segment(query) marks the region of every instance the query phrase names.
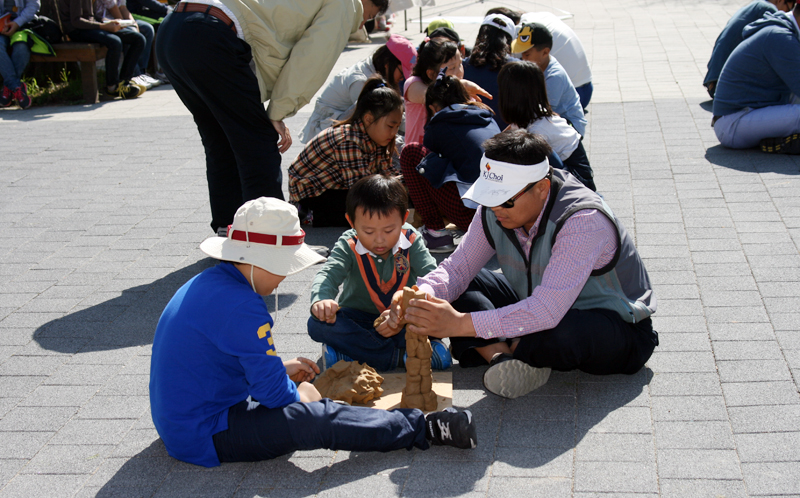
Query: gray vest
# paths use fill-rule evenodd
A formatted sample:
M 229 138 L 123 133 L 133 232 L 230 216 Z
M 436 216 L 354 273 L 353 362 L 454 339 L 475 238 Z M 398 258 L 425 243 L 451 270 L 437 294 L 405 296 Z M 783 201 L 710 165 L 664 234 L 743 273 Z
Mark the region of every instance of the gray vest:
M 520 299 L 530 296 L 536 286 L 540 285 L 544 271 L 550 259 L 556 236 L 567 219 L 577 211 L 585 209 L 595 209 L 607 216 L 614 224 L 617 230 L 617 250 L 612 260 L 604 267 L 593 271 L 572 307 L 574 309 L 589 309 L 602 308 L 616 311 L 627 323 L 635 323 L 647 318 L 656 311 L 656 301 L 647 272 L 630 236 L 601 197 L 584 186 L 571 175 L 566 174 L 560 170 L 554 168 L 550 196 L 529 253 L 525 255 L 514 231 L 503 227 L 490 209 L 482 208 L 482 219 L 486 238 L 495 250 L 504 275 Z

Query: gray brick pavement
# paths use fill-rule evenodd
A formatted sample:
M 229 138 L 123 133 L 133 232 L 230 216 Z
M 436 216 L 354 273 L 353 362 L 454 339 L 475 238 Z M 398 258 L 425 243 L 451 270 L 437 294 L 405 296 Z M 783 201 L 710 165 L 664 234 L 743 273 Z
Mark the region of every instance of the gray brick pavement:
M 454 369 L 454 405 L 472 409 L 479 427 L 479 448 L 468 453 L 443 449 L 375 454 L 326 451 L 299 452 L 272 461 L 202 469 L 170 459 L 153 426 L 147 393 L 150 346 L 158 314 L 179 285 L 212 264 L 196 247 L 210 232 L 202 147 L 190 116 L 169 87 L 156 89 L 136 100 L 85 106 L 0 112 L 3 133 L 16 138 L 0 142 L 0 220 L 7 229 L 0 243 L 0 497 L 29 496 L 288 496 L 412 496 L 651 497 L 800 495 L 800 313 L 800 287 L 798 159 L 722 149 L 710 127 L 709 107 L 700 83 L 714 38 L 740 2 L 722 0 L 521 2 L 505 2 L 521 10 L 567 10 L 592 60 L 595 90 L 585 141 L 601 192 L 637 239 L 661 304 L 654 321 L 662 342 L 645 369 L 633 376 L 595 377 L 579 373 L 554 373 L 546 387 L 512 402 L 484 392 L 480 370 Z M 276 316 L 278 349 L 288 354 L 318 357 L 318 347 L 304 334 L 312 270 L 288 278 L 281 286 Z M 426 10 L 426 15 L 481 16 L 489 4 L 452 4 Z M 376 45 L 354 45 L 338 59 L 337 71 L 370 54 Z M 334 229 L 310 229 L 308 242 L 331 245 L 338 235 Z M 456 27 L 466 40 L 474 39 L 478 25 L 460 21 Z M 308 106 L 287 123 L 296 133 L 310 112 Z M 400 16 L 399 31 L 419 42 L 414 23 L 404 33 Z M 296 143 L 285 156 L 284 169 L 301 148 Z M 273 296 L 266 303 L 275 312 Z

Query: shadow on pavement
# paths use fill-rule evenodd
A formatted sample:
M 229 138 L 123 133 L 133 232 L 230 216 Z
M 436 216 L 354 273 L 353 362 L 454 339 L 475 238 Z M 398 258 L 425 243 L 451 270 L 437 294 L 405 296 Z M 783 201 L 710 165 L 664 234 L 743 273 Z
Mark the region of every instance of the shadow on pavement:
M 729 149 L 719 144 L 706 149 L 705 159 L 712 164 L 743 172 L 762 173 L 777 173 L 789 175 L 795 175 L 800 174 L 800 156 L 764 153 L 757 149 Z

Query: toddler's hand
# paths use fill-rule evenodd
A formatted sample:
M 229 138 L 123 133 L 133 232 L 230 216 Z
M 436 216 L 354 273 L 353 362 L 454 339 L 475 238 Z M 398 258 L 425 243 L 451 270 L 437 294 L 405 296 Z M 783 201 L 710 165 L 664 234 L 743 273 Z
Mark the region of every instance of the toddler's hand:
M 326 299 L 315 302 L 312 306 L 311 313 L 319 320 L 331 324 L 335 323 L 336 319 L 336 314 L 338 310 L 338 303 L 335 301 L 330 299 Z
M 394 327 L 390 326 L 389 321 L 391 311 L 392 310 L 388 309 L 381 313 L 381 317 L 384 319 L 381 324 L 376 327 L 375 329 L 381 336 L 386 337 L 391 337 L 399 333 L 401 328 Z
M 292 381 L 297 382 L 307 382 L 313 380 L 320 370 L 316 363 L 309 359 L 303 357 L 299 357 L 294 359 L 283 362 L 287 374 Z

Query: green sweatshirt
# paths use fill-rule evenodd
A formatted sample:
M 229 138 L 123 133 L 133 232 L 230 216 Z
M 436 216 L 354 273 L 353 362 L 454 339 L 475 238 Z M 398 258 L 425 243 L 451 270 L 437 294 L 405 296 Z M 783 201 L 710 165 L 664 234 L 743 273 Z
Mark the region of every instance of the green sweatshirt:
M 311 303 L 327 299 L 335 300 L 339 292 L 339 286 L 342 285 L 342 292 L 338 302 L 340 308 L 351 308 L 378 314 L 384 310 L 377 307 L 364 280 L 358 260 L 372 261 L 382 282 L 388 282 L 393 278 L 398 252 L 397 247 L 394 255 L 387 258 L 376 258 L 368 253 L 363 259 L 351 248 L 350 241 L 355 239 L 356 233 L 353 228 L 344 232 L 335 245 L 327 261 L 315 277 L 311 290 Z M 409 237 L 414 234 L 415 238 L 408 250 L 408 269 L 409 275 L 406 286 L 415 285 L 417 277 L 425 275 L 437 267 L 437 263 L 423 243 L 422 236 L 407 222 L 402 228 L 408 230 Z M 371 268 L 363 264 L 364 271 L 371 272 Z

